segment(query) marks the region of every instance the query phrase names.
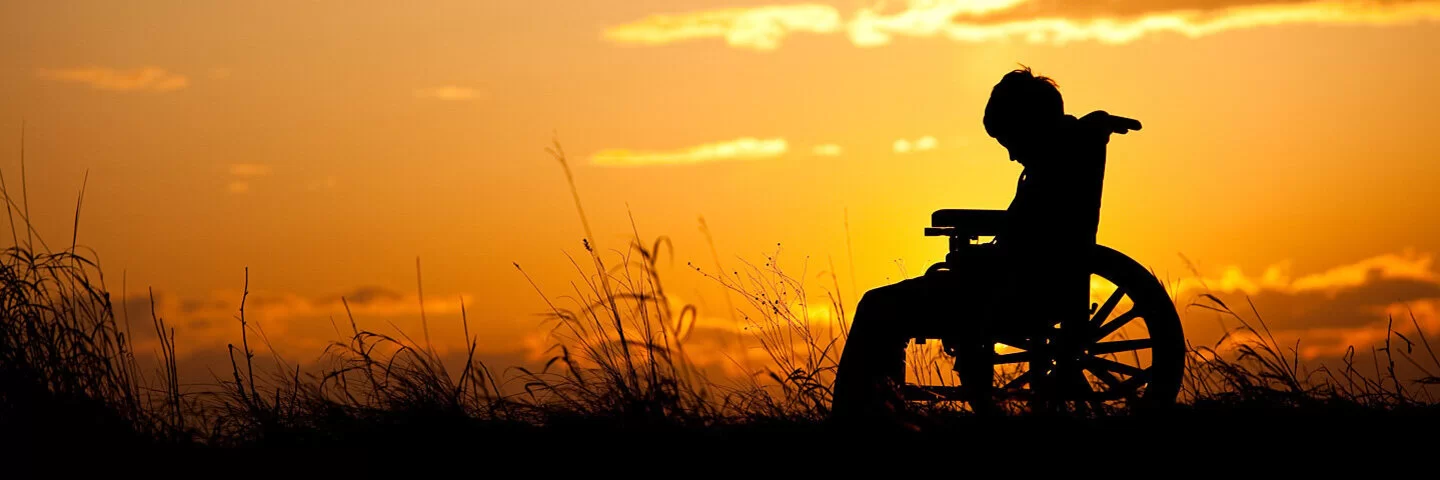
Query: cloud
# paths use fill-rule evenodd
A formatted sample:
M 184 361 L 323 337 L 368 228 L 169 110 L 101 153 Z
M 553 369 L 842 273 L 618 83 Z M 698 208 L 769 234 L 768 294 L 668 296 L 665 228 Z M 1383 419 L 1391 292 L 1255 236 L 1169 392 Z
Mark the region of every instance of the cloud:
M 1301 354 L 1307 358 L 1340 356 L 1352 346 L 1363 350 L 1377 342 L 1383 342 L 1391 328 L 1414 339 L 1417 334 L 1409 316 L 1412 312 L 1428 337 L 1440 332 L 1440 318 L 1434 314 L 1440 302 L 1440 274 L 1433 270 L 1433 255 L 1405 251 L 1374 257 L 1296 278 L 1289 274 L 1289 262 L 1284 262 L 1268 267 L 1260 277 L 1248 277 L 1236 267 L 1227 268 L 1220 278 L 1184 282 L 1179 289 L 1181 299 L 1208 291 L 1257 327 L 1260 319 L 1287 345 L 1297 340 L 1302 340 Z M 1189 321 L 1186 327 L 1188 337 L 1203 343 L 1220 335 L 1219 329 L 1211 324 Z M 1206 311 L 1191 308 L 1186 316 Z M 1388 323 L 1392 316 L 1396 320 L 1393 326 Z
M 815 156 L 840 156 L 843 152 L 843 148 L 836 144 L 824 144 L 813 147 L 812 151 Z
M 612 41 L 629 44 L 658 45 L 703 38 L 722 38 L 731 46 L 764 50 L 778 48 L 781 39 L 793 32 L 832 33 L 840 31 L 842 25 L 839 12 L 829 5 L 803 4 L 744 8 L 732 8 L 677 14 L 658 14 L 649 16 L 634 22 L 605 29 L 602 36 Z
M 1090 2 L 1071 0 L 911 0 L 897 8 L 875 7 L 859 8 L 843 22 L 837 8 L 820 5 L 770 6 L 649 16 L 638 21 L 606 29 L 603 36 L 615 42 L 652 45 L 711 38 L 724 38 L 730 46 L 763 50 L 777 49 L 788 34 L 798 32 L 831 34 L 845 32 L 853 45 L 868 47 L 887 45 L 897 36 L 936 37 L 969 42 L 1020 40 L 1036 43 L 1057 43 L 1092 40 L 1108 43 L 1125 43 L 1151 33 L 1168 32 L 1197 37 L 1229 30 L 1288 24 L 1387 25 L 1440 19 L 1440 0 L 1363 1 L 1359 0 L 1165 0 L 1156 2 L 1133 0 Z M 773 18 L 776 12 L 803 10 L 808 14 L 787 16 L 785 21 L 738 21 L 745 18 Z
M 1281 290 L 1264 290 L 1248 297 L 1272 328 L 1283 330 L 1301 330 L 1315 328 L 1353 327 L 1376 322 L 1385 318 L 1384 312 L 1390 305 L 1407 303 L 1420 300 L 1440 299 L 1440 284 L 1410 280 L 1381 279 L 1377 274 L 1372 281 L 1363 285 L 1339 289 L 1332 295 L 1314 291 L 1289 292 Z M 1238 295 L 1222 294 L 1220 298 L 1230 297 L 1232 307 L 1246 306 L 1245 300 Z
M 186 76 L 171 72 L 159 67 L 145 67 L 129 70 L 120 70 L 102 67 L 82 67 L 62 69 L 38 69 L 36 75 L 41 78 L 63 82 L 84 84 L 96 89 L 109 91 L 128 92 L 144 91 L 153 92 L 169 92 L 186 88 L 189 84 L 189 80 Z
M 413 345 L 424 341 L 417 295 L 371 286 L 315 297 L 275 291 L 251 290 L 245 304 L 248 344 L 255 353 L 256 377 L 271 375 L 282 360 L 288 367 L 278 369 L 292 374 L 298 365 L 307 373 L 318 373 L 317 368 L 330 363 L 325 352 L 332 342 L 347 342 L 352 334 L 352 318 L 340 300 L 343 296 L 348 302 L 355 329 L 387 335 Z M 238 319 L 241 291 L 217 291 L 200 297 L 183 297 L 157 290 L 154 297 L 154 312 L 173 332 L 182 383 L 194 383 L 199 387 L 229 376 L 231 366 L 227 345 L 241 346 L 241 327 Z M 465 339 L 466 328 L 460 319 L 460 299 L 471 307 L 469 329 L 478 342 L 476 358 L 495 369 L 497 377 L 508 366 L 536 366 L 525 362 L 523 346 L 499 331 L 477 326 L 475 315 L 476 296 L 467 294 L 425 296 L 425 312 L 434 349 L 451 369 L 461 364 L 468 351 Z M 116 305 L 116 315 L 143 367 L 158 364 L 160 345 L 151 314 L 151 299 L 148 295 L 132 293 Z M 394 351 L 381 346 L 376 352 Z
M 899 139 L 894 142 L 893 147 L 893 152 L 902 154 L 911 152 L 913 148 L 912 144 L 909 140 L 905 139 Z
M 918 151 L 925 151 L 935 149 L 938 145 L 938 141 L 933 137 L 929 136 L 925 136 L 915 140 L 915 149 Z
M 485 93 L 477 89 L 452 85 L 446 85 L 444 86 L 416 89 L 413 93 L 415 97 L 425 99 L 432 99 L 446 101 L 467 101 L 484 99 Z
M 467 334 L 476 341 L 477 358 L 483 361 L 504 384 L 514 377 L 510 367 L 522 366 L 538 371 L 559 350 L 551 348 L 560 341 L 573 346 L 576 339 L 618 341 L 617 333 L 608 328 L 602 333 L 572 330 L 547 321 L 482 321 L 486 296 L 459 293 L 426 295 L 422 322 L 417 291 L 372 285 L 362 285 L 315 296 L 252 288 L 245 297 L 244 310 L 249 347 L 255 351 L 257 375 L 278 369 L 292 374 L 296 366 L 308 373 L 334 359 L 324 354 L 333 341 L 347 342 L 355 330 L 375 332 L 415 346 L 426 341 L 422 328 L 428 328 L 430 341 L 449 367 L 456 367 L 468 352 Z M 762 345 L 762 337 L 773 349 L 783 344 L 799 361 L 816 352 L 808 348 L 806 335 L 792 334 L 799 324 L 767 323 L 756 309 L 771 309 L 769 302 L 743 305 L 746 314 L 737 318 L 704 308 L 693 318 L 684 341 L 684 357 L 713 380 L 749 382 L 759 369 L 772 365 L 769 350 Z M 231 365 L 226 345 L 241 346 L 240 304 L 241 290 L 221 290 L 198 296 L 183 296 L 155 289 L 153 300 L 154 312 L 173 332 L 182 382 L 209 383 L 229 376 Z M 161 345 L 152 323 L 152 296 L 133 292 L 117 301 L 116 314 L 143 366 L 155 365 Z M 818 296 L 807 302 L 787 297 L 788 310 L 803 321 L 805 333 L 828 338 L 839 335 L 841 315 Z M 667 293 L 671 311 L 680 312 L 691 302 Z M 461 322 L 462 301 L 468 307 L 469 325 Z M 584 349 L 570 349 L 583 366 Z M 376 353 L 394 352 L 392 347 L 380 346 Z M 376 345 L 377 339 L 370 338 L 366 345 Z M 278 365 L 277 357 L 289 366 Z
M 1260 276 L 1252 277 L 1245 274 L 1240 268 L 1232 266 L 1223 268 L 1220 277 L 1206 279 L 1194 278 L 1182 281 L 1179 290 L 1213 290 L 1254 294 L 1264 290 L 1275 290 L 1293 293 L 1318 291 L 1332 294 L 1340 289 L 1360 287 L 1378 280 L 1411 280 L 1429 283 L 1440 283 L 1440 274 L 1434 271 L 1434 255 L 1421 253 L 1408 249 L 1400 252 L 1384 254 L 1292 279 L 1291 264 L 1287 261 L 1268 266 Z
M 232 194 L 242 194 L 247 193 L 250 189 L 251 184 L 250 180 L 270 175 L 272 173 L 272 169 L 269 165 L 240 163 L 238 164 L 230 164 L 228 167 L 228 172 L 232 177 L 231 181 L 227 184 L 226 190 Z
M 1412 251 L 1406 251 L 1396 254 L 1387 254 L 1363 260 L 1354 264 L 1333 268 L 1320 273 L 1308 275 L 1295 280 L 1292 284 L 1292 288 L 1298 291 L 1325 291 L 1349 287 L 1361 287 L 1377 279 L 1392 280 L 1409 280 L 1427 283 L 1436 283 L 1440 278 L 1432 269 L 1434 257 L 1428 254 L 1418 254 Z
M 711 143 L 679 150 L 665 151 L 634 151 L 627 149 L 607 149 L 594 154 L 591 158 L 592 165 L 609 166 L 634 166 L 694 164 L 728 160 L 752 160 L 777 157 L 787 152 L 788 144 L 783 138 L 761 139 L 746 137 L 730 141 Z
M 331 341 L 348 337 L 350 329 L 346 306 L 340 299 L 345 299 L 359 329 L 422 338 L 418 296 L 414 293 L 401 293 L 381 287 L 368 286 L 334 294 L 314 297 L 282 292 L 251 290 L 245 302 L 245 314 L 252 327 L 262 329 L 275 350 L 294 357 L 308 357 L 317 354 Z M 157 290 L 155 298 L 155 313 L 176 329 L 177 347 L 182 355 L 235 342 L 241 333 L 237 317 L 241 295 L 239 291 L 217 291 L 205 296 L 183 298 Z M 463 327 L 459 321 L 461 299 L 471 306 L 476 303 L 473 294 L 426 296 L 425 311 L 433 339 L 447 339 L 446 343 L 436 342 L 437 349 L 463 351 Z M 148 295 L 131 294 L 125 301 L 122 312 L 127 311 L 137 343 L 144 348 L 157 346 L 155 334 L 147 323 L 150 319 L 150 300 Z M 507 347 L 492 344 L 487 347 L 502 350 Z
M 914 140 L 904 139 L 898 139 L 893 143 L 892 148 L 895 153 L 902 154 L 932 150 L 938 147 L 938 140 L 931 136 L 925 136 Z
M 767 367 L 775 365 L 772 353 L 785 350 L 795 360 L 803 363 L 808 355 L 821 355 L 809 342 L 825 342 L 840 335 L 842 316 L 821 296 L 805 302 L 796 297 L 785 299 L 784 304 L 795 324 L 760 312 L 780 312 L 772 310 L 780 305 L 764 301 L 740 306 L 736 316 L 726 316 L 724 310 L 711 310 L 701 306 L 685 329 L 686 333 L 679 337 L 662 338 L 659 325 L 651 319 L 655 344 L 668 344 L 673 338 L 681 338 L 685 359 L 711 379 L 722 381 L 739 380 L 748 384 Z M 525 346 L 527 360 L 532 363 L 543 363 L 561 352 L 553 346 L 558 344 L 569 345 L 571 353 L 581 357 L 587 356 L 581 349 L 574 347 L 582 341 L 594 344 L 619 342 L 620 338 L 612 327 L 600 333 L 592 329 L 557 328 L 546 331 L 537 330 L 526 335 L 521 344 Z M 679 312 L 692 304 L 673 294 L 666 294 L 672 312 Z M 830 360 L 837 358 L 842 345 L 836 344 Z M 576 358 L 581 364 L 594 365 L 583 358 Z M 635 331 L 642 331 L 637 320 Z
M 1101 18 L 1131 18 L 1151 14 L 1181 12 L 1214 13 L 1237 8 L 1292 6 L 1298 4 L 1319 3 L 1313 0 L 1110 0 L 1103 2 L 1068 0 L 1030 0 L 1014 2 L 1003 2 L 1011 5 L 982 12 L 960 12 L 952 19 L 958 23 L 992 24 L 1046 18 L 1086 19 Z M 1386 3 L 1407 3 L 1405 0 Z
M 396 302 L 402 300 L 403 296 L 401 293 L 381 287 L 375 286 L 362 286 L 354 289 L 340 296 L 353 305 L 366 305 L 377 304 L 383 302 Z

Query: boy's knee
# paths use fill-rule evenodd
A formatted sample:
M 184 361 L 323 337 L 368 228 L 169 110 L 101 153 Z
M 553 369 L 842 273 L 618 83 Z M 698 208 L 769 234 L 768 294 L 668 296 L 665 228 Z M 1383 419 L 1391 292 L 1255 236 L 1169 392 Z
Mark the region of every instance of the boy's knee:
M 857 306 L 857 310 L 861 308 L 871 309 L 886 308 L 894 305 L 898 302 L 902 300 L 904 288 L 898 283 L 872 289 L 863 294 Z
M 857 304 L 857 308 L 864 308 L 871 305 L 884 302 L 885 293 L 878 291 L 881 289 L 877 288 L 868 291 L 864 293 Z

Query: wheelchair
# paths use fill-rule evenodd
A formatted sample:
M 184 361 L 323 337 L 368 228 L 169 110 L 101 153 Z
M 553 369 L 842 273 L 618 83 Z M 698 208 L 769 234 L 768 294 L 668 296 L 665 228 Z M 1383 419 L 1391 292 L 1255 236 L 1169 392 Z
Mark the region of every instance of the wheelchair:
M 964 402 L 976 413 L 988 414 L 1000 411 L 1064 411 L 1094 415 L 1159 408 L 1174 404 L 1181 387 L 1186 357 L 1186 344 L 1175 304 L 1159 280 L 1135 260 L 1111 248 L 1092 242 L 1078 247 L 1073 269 L 1088 272 L 1089 286 L 1068 284 L 1070 294 L 1088 287 L 1089 305 L 1079 304 L 1079 295 L 1048 298 L 1042 291 L 1011 292 L 982 299 L 989 306 L 957 305 L 945 308 L 960 317 L 984 311 L 983 319 L 937 318 L 905 323 L 904 346 L 893 341 L 885 354 L 843 359 L 837 371 L 832 414 L 859 408 L 864 395 L 842 395 L 842 387 L 854 392 L 866 378 L 855 378 L 857 370 L 890 372 L 885 400 L 911 403 Z M 926 236 L 949 237 L 949 252 L 945 261 L 928 268 L 926 275 L 946 274 L 965 275 L 965 264 L 992 257 L 997 242 L 979 243 L 980 238 L 997 236 L 1006 229 L 1007 211 L 946 209 L 934 212 Z M 922 344 L 937 339 L 945 356 L 951 358 L 958 384 L 926 384 L 905 381 L 905 353 L 911 341 Z M 1025 304 L 1063 303 L 1063 314 L 1041 318 L 1019 313 Z M 974 331 L 948 327 L 968 320 L 985 322 L 978 339 Z

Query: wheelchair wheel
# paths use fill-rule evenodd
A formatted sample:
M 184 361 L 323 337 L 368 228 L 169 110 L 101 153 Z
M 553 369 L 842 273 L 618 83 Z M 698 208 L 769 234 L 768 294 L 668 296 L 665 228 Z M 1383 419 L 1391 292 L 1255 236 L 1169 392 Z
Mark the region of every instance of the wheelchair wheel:
M 872 325 L 854 325 L 837 370 L 832 407 L 835 418 L 894 414 L 909 402 L 963 401 L 978 413 L 1002 410 L 1051 411 L 1061 409 L 1083 414 L 1103 414 L 1123 410 L 1139 410 L 1172 405 L 1181 387 L 1186 348 L 1177 310 L 1162 284 L 1147 270 L 1132 259 L 1112 249 L 1096 245 L 1090 257 L 1092 310 L 1087 320 L 1064 325 L 1057 321 L 1040 333 L 995 336 L 965 348 L 947 344 L 945 350 L 956 357 L 959 386 L 905 384 L 907 343 L 913 335 L 889 335 Z M 1016 323 L 1016 319 L 1003 318 L 1004 306 L 990 309 L 998 317 L 991 320 L 997 324 Z
M 1182 328 L 1173 302 L 1162 284 L 1145 268 L 1126 255 L 1098 244 L 1091 255 L 1091 311 L 1088 321 L 1064 325 L 1057 323 L 1046 334 L 997 339 L 993 355 L 988 355 L 992 368 L 961 368 L 961 388 L 977 385 L 991 393 L 996 405 L 971 405 L 977 412 L 999 405 L 1022 403 L 1030 411 L 1062 409 L 1078 413 L 1098 414 L 1158 408 L 1173 404 L 1181 387 L 1186 351 Z M 974 356 L 960 360 L 976 361 Z

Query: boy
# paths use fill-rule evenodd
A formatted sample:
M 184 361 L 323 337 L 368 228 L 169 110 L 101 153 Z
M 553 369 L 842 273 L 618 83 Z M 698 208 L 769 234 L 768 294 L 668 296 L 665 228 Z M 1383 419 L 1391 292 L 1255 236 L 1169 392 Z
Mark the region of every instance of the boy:
M 902 407 L 894 387 L 904 383 L 905 347 L 916 331 L 934 329 L 936 325 L 964 328 L 965 337 L 977 339 L 975 348 L 966 350 L 981 360 L 960 363 L 960 367 L 993 368 L 984 359 L 990 344 L 982 342 L 987 321 L 1001 320 L 988 312 L 990 306 L 1002 305 L 1007 316 L 1025 320 L 1050 319 L 1079 315 L 1078 309 L 1088 304 L 1088 271 L 1083 261 L 1095 243 L 1108 135 L 1141 129 L 1139 122 L 1097 111 L 1078 119 L 1064 113 L 1063 100 L 1054 81 L 1023 68 L 1007 73 L 993 89 L 982 120 L 988 134 L 1009 150 L 1010 159 L 1024 165 L 1013 201 L 1007 210 L 1005 230 L 996 236 L 993 258 L 982 259 L 868 291 L 856 307 L 852 328 L 839 364 L 834 389 L 834 413 L 837 417 L 884 414 Z M 959 314 L 978 318 L 954 318 Z

